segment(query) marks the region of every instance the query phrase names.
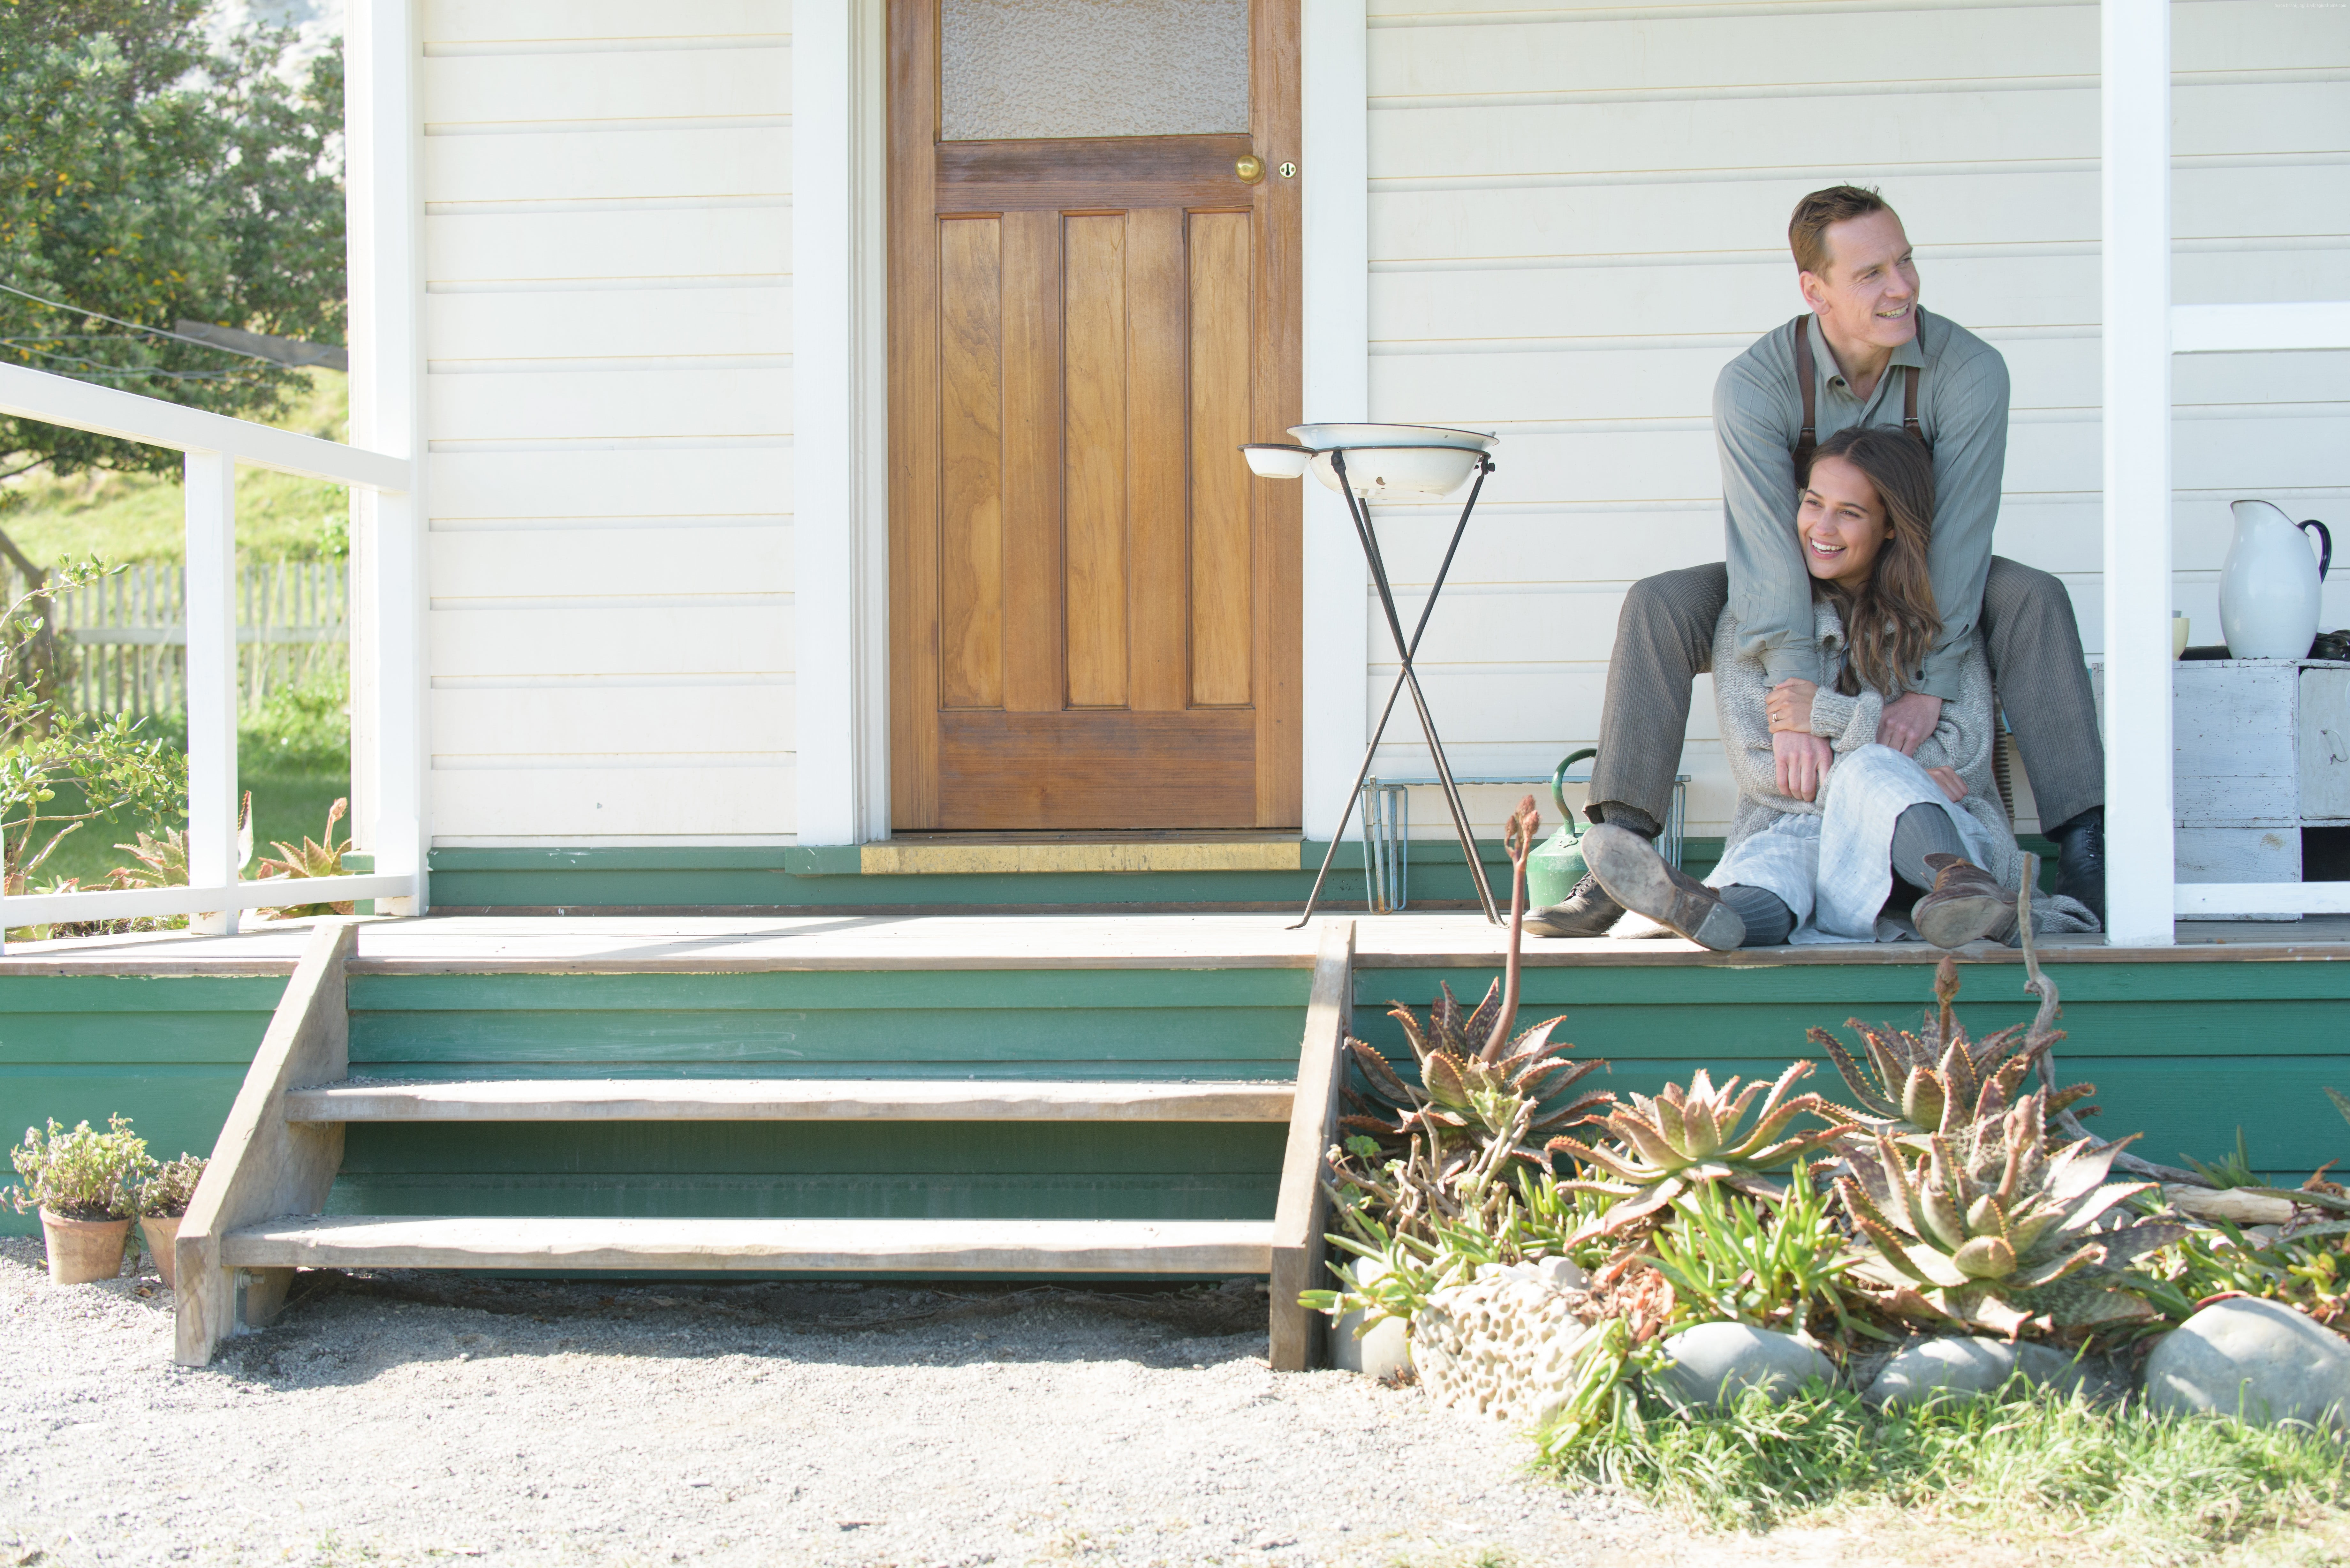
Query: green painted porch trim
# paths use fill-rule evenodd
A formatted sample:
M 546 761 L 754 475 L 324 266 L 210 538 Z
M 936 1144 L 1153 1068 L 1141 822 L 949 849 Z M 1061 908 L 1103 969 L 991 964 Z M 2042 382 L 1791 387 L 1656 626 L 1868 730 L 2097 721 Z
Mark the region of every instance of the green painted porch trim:
M 2327 1085 L 2350 1091 L 2350 1034 L 2343 1027 L 2350 991 L 2350 962 L 2054 963 L 2066 1037 L 2055 1051 L 2061 1082 L 2095 1084 L 2102 1113 L 2087 1125 L 2106 1137 L 2144 1132 L 2137 1152 L 2159 1162 L 2217 1158 L 2242 1127 L 2256 1167 L 2303 1172 L 2350 1155 L 2350 1129 L 2323 1092 Z M 1609 1073 L 1586 1082 L 1620 1094 L 1649 1094 L 1696 1071 L 1771 1079 L 1797 1059 L 1816 1064 L 1799 1089 L 1844 1100 L 1846 1087 L 1806 1031 L 1818 1026 L 1855 1045 L 1846 1018 L 1917 1029 L 1931 1003 L 1932 967 L 1922 963 L 1642 970 L 1581 965 L 1524 971 L 1521 1023 L 1561 1013 L 1573 1056 L 1607 1060 Z M 1490 981 L 1482 970 L 1357 969 L 1355 1032 L 1389 1055 L 1409 1059 L 1403 1037 L 1385 1005 L 1399 998 L 1422 1012 L 1442 981 L 1471 1003 Z M 1958 1014 L 1975 1037 L 2031 1019 L 2037 1004 L 2021 992 L 2024 970 L 2017 963 L 1961 964 Z
M 210 1152 L 286 982 L 283 976 L 0 976 L 0 1141 L 16 1144 L 26 1128 L 53 1117 L 68 1127 L 84 1120 L 102 1127 L 110 1114 L 125 1115 L 159 1157 Z M 0 1208 L 0 1234 L 36 1233 L 37 1219 Z M 0 1184 L 14 1182 L 14 1171 L 0 1168 Z
M 621 908 L 790 908 L 878 906 L 1006 907 L 1201 904 L 1302 905 L 1328 844 L 1302 840 L 1302 868 L 1295 871 L 1112 872 L 1000 874 L 863 874 L 856 846 L 435 849 L 429 858 L 434 907 L 586 909 Z M 1475 897 L 1457 842 L 1422 839 L 1410 844 L 1411 895 L 1415 901 L 1464 903 Z M 1322 896 L 1332 910 L 1365 907 L 1359 843 L 1342 844 Z M 1720 840 L 1690 839 L 1685 851 L 1684 865 L 1700 876 L 1719 858 Z M 1496 889 L 1505 888 L 1508 862 L 1499 842 L 1480 842 L 1481 857 Z
M 1164 970 L 762 971 L 740 973 L 636 972 L 570 974 L 515 973 L 354 974 L 349 981 L 349 1006 L 354 1014 L 390 1010 L 519 1011 L 666 1008 L 690 1012 L 808 1007 L 904 1010 L 930 1008 L 1185 1008 L 1305 1007 L 1312 971 L 1302 964 L 1297 967 Z
M 1183 971 L 769 971 L 735 974 L 363 974 L 351 977 L 351 1047 L 355 1071 L 434 1077 L 488 1075 L 641 1076 L 679 1073 L 754 1075 L 1288 1077 L 1294 1071 L 1311 971 L 1256 968 Z

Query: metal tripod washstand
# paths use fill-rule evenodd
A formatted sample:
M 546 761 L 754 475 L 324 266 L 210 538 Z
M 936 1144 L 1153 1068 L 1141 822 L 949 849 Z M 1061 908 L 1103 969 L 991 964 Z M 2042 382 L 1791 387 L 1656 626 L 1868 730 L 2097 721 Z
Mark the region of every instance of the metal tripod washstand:
M 1310 921 L 1398 700 L 1407 690 L 1433 758 L 1436 774 L 1482 907 L 1490 923 L 1503 920 L 1485 875 L 1465 807 L 1415 669 L 1416 656 L 1484 482 L 1495 466 L 1487 452 L 1493 439 L 1471 432 L 1395 426 L 1302 426 L 1291 431 L 1314 446 L 1248 448 L 1252 467 L 1262 474 L 1328 467 L 1326 481 L 1344 497 L 1402 666 L 1385 701 L 1297 926 Z M 1368 507 L 1372 492 L 1428 496 L 1450 495 L 1472 471 L 1475 478 L 1414 627 L 1407 637 Z M 1357 439 L 1315 442 L 1315 436 L 1344 433 Z M 1348 475 L 1350 452 L 1362 470 L 1359 481 Z

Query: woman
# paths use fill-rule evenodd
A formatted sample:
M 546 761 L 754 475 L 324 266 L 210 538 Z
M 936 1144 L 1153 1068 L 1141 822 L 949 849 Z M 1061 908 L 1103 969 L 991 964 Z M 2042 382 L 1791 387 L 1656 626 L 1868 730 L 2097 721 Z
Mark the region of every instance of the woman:
M 1885 703 L 1909 690 L 1940 628 L 1926 558 L 1934 502 L 1930 457 L 1915 439 L 1897 429 L 1850 429 L 1820 444 L 1805 479 L 1795 526 L 1811 582 L 1825 685 L 1793 679 L 1770 687 L 1760 659 L 1741 659 L 1732 613 L 1719 622 L 1712 666 L 1721 738 L 1740 798 L 1723 857 L 1706 881 L 1745 924 L 1745 947 L 1810 941 L 1893 940 L 1907 933 L 1884 913 L 1895 877 L 1923 893 L 1911 913 L 1917 933 L 1947 949 L 1985 937 L 2012 940 L 2022 861 L 1992 780 L 1995 709 L 1988 667 L 1978 643 L 1968 644 L 1958 697 L 1944 701 L 1937 727 L 1910 757 L 1875 740 Z M 1830 741 L 1834 757 L 1822 778 L 1773 760 L 1773 732 L 1809 732 Z M 2037 929 L 2095 929 L 2087 909 L 2064 898 L 2041 913 Z

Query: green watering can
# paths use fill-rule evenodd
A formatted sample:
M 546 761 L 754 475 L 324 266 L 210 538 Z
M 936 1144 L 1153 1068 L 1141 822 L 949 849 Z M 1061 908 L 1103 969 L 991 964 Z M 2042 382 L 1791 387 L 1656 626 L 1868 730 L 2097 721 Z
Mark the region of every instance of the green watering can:
M 1528 900 L 1531 909 L 1544 909 L 1565 901 L 1586 874 L 1586 867 L 1575 817 L 1564 800 L 1563 788 L 1567 770 L 1578 762 L 1596 757 L 1596 749 L 1586 748 L 1571 753 L 1555 768 L 1552 783 L 1553 798 L 1561 815 L 1560 825 L 1553 836 L 1527 857 Z

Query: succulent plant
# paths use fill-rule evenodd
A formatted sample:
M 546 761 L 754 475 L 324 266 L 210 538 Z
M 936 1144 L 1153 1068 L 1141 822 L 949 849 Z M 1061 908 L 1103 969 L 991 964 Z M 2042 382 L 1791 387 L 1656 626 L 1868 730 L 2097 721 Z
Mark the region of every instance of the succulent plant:
M 1572 1047 L 1552 1036 L 1565 1018 L 1556 1016 L 1513 1036 L 1519 987 L 1525 855 L 1540 822 L 1530 795 L 1512 816 L 1504 840 L 1515 865 L 1512 921 L 1504 978 L 1494 981 L 1475 1011 L 1466 1012 L 1447 985 L 1430 1008 L 1426 1026 L 1400 1002 L 1389 1008 L 1416 1059 L 1421 1083 L 1409 1084 L 1376 1048 L 1351 1036 L 1347 1044 L 1371 1093 L 1368 1096 L 1349 1090 L 1342 1128 L 1399 1152 L 1425 1134 L 1437 1177 L 1446 1179 L 1477 1162 L 1495 1140 L 1507 1142 L 1503 1158 L 1545 1172 L 1551 1162 L 1540 1144 L 1545 1135 L 1588 1118 L 1614 1097 L 1602 1090 L 1569 1096 L 1574 1086 L 1606 1063 L 1572 1060 L 1564 1054 Z
M 1770 1176 L 1853 1130 L 1849 1124 L 1788 1135 L 1785 1128 L 1797 1116 L 1831 1109 L 1815 1093 L 1786 1098 L 1792 1085 L 1812 1071 L 1812 1063 L 1797 1062 L 1767 1088 L 1759 1078 L 1741 1091 L 1735 1075 L 1716 1089 L 1704 1070 L 1695 1074 L 1687 1088 L 1669 1085 L 1656 1098 L 1637 1095 L 1603 1119 L 1613 1138 L 1595 1145 L 1563 1136 L 1550 1139 L 1549 1151 L 1568 1154 L 1586 1168 L 1596 1168 L 1613 1179 L 1585 1177 L 1565 1184 L 1572 1189 L 1614 1195 L 1621 1200 L 1585 1226 L 1571 1241 L 1621 1231 L 1658 1213 L 1696 1188 L 1712 1181 L 1767 1201 L 1777 1201 L 1783 1190 Z M 1741 1129 L 1758 1096 L 1763 1096 L 1753 1126 Z
M 1888 1024 L 1870 1025 L 1851 1018 L 1846 1024 L 1860 1035 L 1866 1060 L 1859 1061 L 1843 1043 L 1816 1026 L 1807 1037 L 1825 1051 L 1851 1091 L 1856 1106 L 1830 1105 L 1832 1112 L 1872 1133 L 1887 1133 L 1914 1148 L 1936 1132 L 1949 1137 L 1987 1114 L 1986 1106 L 2012 1105 L 2035 1059 L 2062 1033 L 2035 1031 L 2033 1024 L 2016 1024 L 1977 1040 L 1970 1039 L 1952 1011 L 1960 984 L 1955 961 L 1946 956 L 1937 968 L 1934 992 L 1939 1010 L 1916 1034 Z M 2059 1089 L 2047 1097 L 2048 1115 L 2059 1115 L 2095 1091 L 2085 1083 Z
M 2152 1315 L 2144 1300 L 2112 1290 L 2127 1262 L 2185 1236 L 2187 1227 L 2161 1222 L 2098 1231 L 2097 1222 L 2117 1205 L 2156 1184 L 2105 1180 L 2126 1139 L 2095 1147 L 2084 1139 L 2050 1152 L 2045 1137 L 2046 1095 L 2036 1091 L 1950 1134 L 1936 1132 L 1914 1160 L 1887 1133 L 1878 1133 L 1873 1156 L 1854 1157 L 1835 1183 L 1842 1203 L 1869 1245 L 1857 1273 L 1888 1292 L 1882 1304 L 1902 1315 L 2011 1334 L 2037 1320 L 2068 1326 L 2128 1321 Z
M 1467 1012 L 1444 985 L 1424 1024 L 1399 1002 L 1391 1008 L 1418 1064 L 1419 1083 L 1409 1083 L 1376 1048 L 1356 1038 L 1347 1042 L 1366 1089 L 1347 1088 L 1340 1128 L 1347 1137 L 1326 1158 L 1345 1213 L 1366 1206 L 1385 1230 L 1401 1238 L 1473 1215 L 1494 1221 L 1518 1185 L 1501 1178 L 1550 1169 L 1544 1136 L 1592 1116 L 1613 1098 L 1602 1091 L 1572 1092 L 1579 1082 L 1606 1063 L 1568 1059 L 1568 1044 L 1552 1038 L 1561 1017 L 1513 1034 L 1520 986 L 1522 927 L 1525 903 L 1524 862 L 1540 821 L 1530 795 L 1513 815 L 1503 839 L 1516 867 L 1506 968 L 1474 1011 Z
M 1474 1012 L 1466 1015 L 1447 987 L 1432 1007 L 1427 1028 L 1400 1002 L 1390 1008 L 1419 1063 L 1421 1083 L 1408 1083 L 1372 1045 L 1349 1038 L 1349 1048 L 1375 1098 L 1350 1094 L 1355 1111 L 1339 1118 L 1342 1128 L 1398 1145 L 1422 1132 L 1440 1148 L 1478 1141 L 1474 1134 L 1494 1135 L 1508 1119 L 1507 1104 L 1516 1100 L 1552 1105 L 1531 1117 L 1512 1156 L 1534 1168 L 1548 1168 L 1541 1138 L 1613 1102 L 1606 1091 L 1591 1091 L 1562 1099 L 1585 1077 L 1606 1064 L 1598 1060 L 1575 1061 L 1564 1054 L 1572 1045 L 1552 1037 L 1564 1017 L 1539 1023 L 1507 1044 L 1500 1060 L 1488 1062 L 1463 1044 L 1497 1009 L 1498 981 Z

